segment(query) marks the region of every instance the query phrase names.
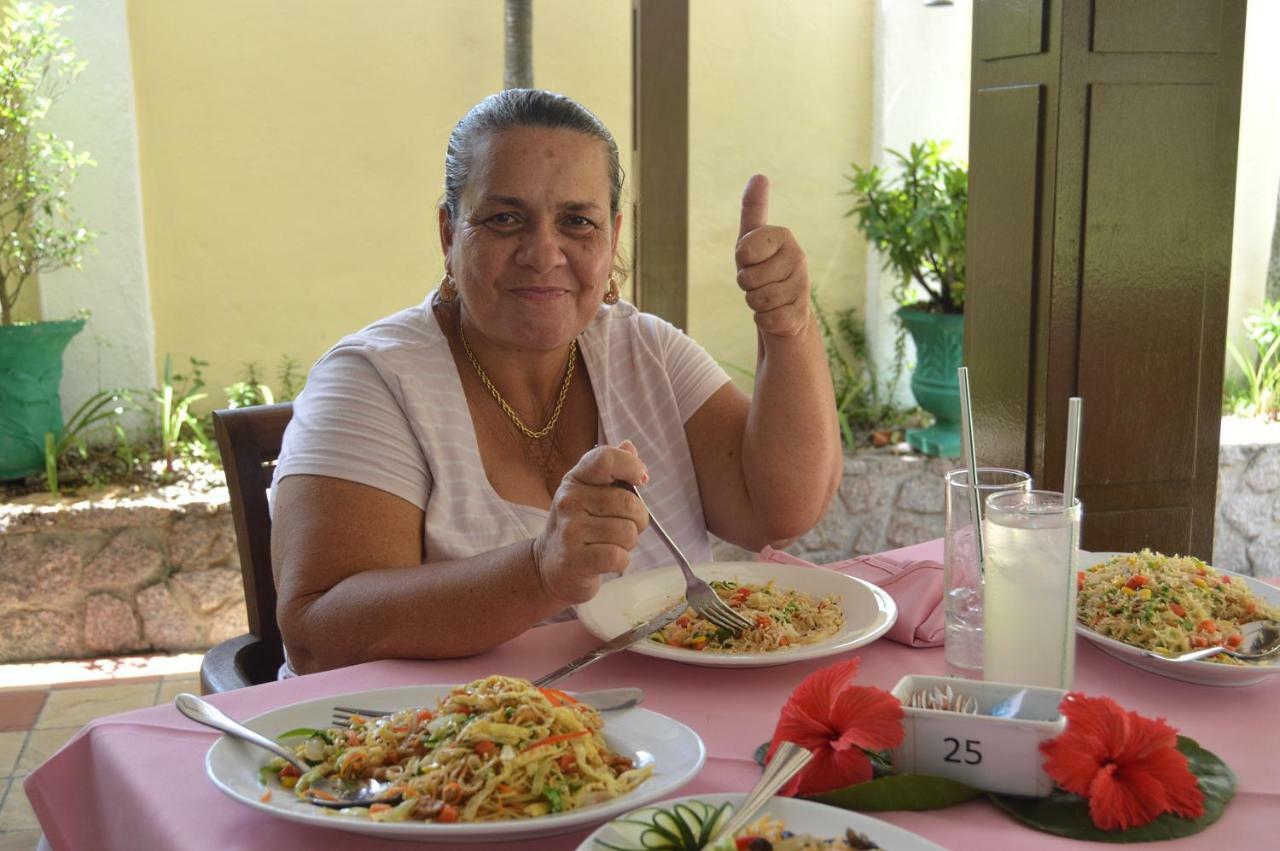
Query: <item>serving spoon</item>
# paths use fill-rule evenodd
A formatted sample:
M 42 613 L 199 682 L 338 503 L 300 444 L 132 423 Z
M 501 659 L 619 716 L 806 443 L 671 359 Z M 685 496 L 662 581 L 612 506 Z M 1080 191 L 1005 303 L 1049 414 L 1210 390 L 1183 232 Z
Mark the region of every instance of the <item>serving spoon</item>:
M 768 803 L 776 792 L 780 789 L 809 762 L 813 754 L 807 749 L 790 741 L 783 741 L 779 746 L 754 788 L 749 792 L 738 809 L 703 848 L 709 849 L 746 826 L 761 808 Z
M 190 693 L 181 693 L 174 699 L 175 706 L 184 715 L 194 721 L 263 748 L 282 758 L 304 775 L 313 768 L 298 757 L 289 749 L 233 720 L 209 703 Z M 401 797 L 399 793 L 389 793 L 392 784 L 376 780 L 338 780 L 331 778 L 317 778 L 303 794 L 309 802 L 318 806 L 334 808 L 365 806 L 375 803 L 392 803 Z
M 1240 645 L 1234 649 L 1218 645 L 1195 650 L 1175 656 L 1169 656 L 1146 650 L 1142 651 L 1143 655 L 1174 662 L 1186 662 L 1200 660 L 1221 653 L 1246 661 L 1257 661 L 1268 657 L 1280 651 L 1280 621 L 1272 620 L 1260 620 L 1244 624 L 1241 628 L 1243 639 Z

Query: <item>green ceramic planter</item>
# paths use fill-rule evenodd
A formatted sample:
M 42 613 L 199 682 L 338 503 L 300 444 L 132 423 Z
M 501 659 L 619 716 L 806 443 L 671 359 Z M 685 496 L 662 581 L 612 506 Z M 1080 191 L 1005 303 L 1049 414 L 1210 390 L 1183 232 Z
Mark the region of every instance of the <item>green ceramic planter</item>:
M 901 307 L 897 312 L 916 345 L 917 361 L 911 382 L 911 389 L 919 405 L 935 417 L 936 422 L 928 428 L 908 430 L 907 441 L 914 449 L 928 455 L 944 457 L 957 457 L 961 455 L 960 408 L 957 368 L 963 364 L 963 314 L 937 314 Z
M 84 326 L 85 319 L 69 320 L 0 327 L 0 480 L 17 479 L 44 469 L 44 437 L 47 432 L 60 433 L 63 425 L 59 390 L 62 374 L 62 355 L 69 342 Z

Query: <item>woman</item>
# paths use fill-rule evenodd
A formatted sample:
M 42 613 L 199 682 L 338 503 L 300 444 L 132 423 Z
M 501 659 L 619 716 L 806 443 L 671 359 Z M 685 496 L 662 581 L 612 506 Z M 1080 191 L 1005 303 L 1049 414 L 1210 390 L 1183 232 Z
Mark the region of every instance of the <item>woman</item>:
M 443 658 L 479 653 L 593 596 L 607 574 L 671 563 L 636 496 L 610 485 L 619 480 L 643 487 L 650 508 L 694 562 L 711 560 L 707 531 L 749 549 L 782 542 L 808 530 L 822 516 L 838 484 L 842 462 L 821 333 L 810 310 L 805 258 L 790 231 L 766 223 L 768 182 L 758 175 L 747 183 L 736 250 L 737 276 L 758 328 L 759 354 L 754 397 L 743 395 L 704 351 L 674 327 L 619 300 L 616 274 L 622 176 L 614 138 L 595 116 L 568 98 L 537 90 L 509 90 L 483 100 L 453 129 L 446 157 L 446 187 L 438 218 L 446 276 L 423 305 L 393 315 L 340 342 L 313 369 L 287 432 L 275 479 L 273 549 L 279 588 L 278 616 L 291 666 L 303 673 L 380 658 Z

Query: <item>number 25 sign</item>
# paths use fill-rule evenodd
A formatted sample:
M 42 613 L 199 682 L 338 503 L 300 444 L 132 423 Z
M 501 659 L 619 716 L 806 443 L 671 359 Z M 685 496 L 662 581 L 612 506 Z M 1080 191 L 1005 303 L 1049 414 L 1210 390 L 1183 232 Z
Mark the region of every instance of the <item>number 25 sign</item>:
M 943 759 L 947 762 L 951 762 L 959 764 L 976 765 L 982 762 L 982 756 L 979 748 L 981 741 L 970 739 L 965 740 L 963 744 L 964 752 L 963 756 L 960 756 L 961 740 L 947 736 L 944 740 L 952 748 Z
M 1067 723 L 1057 709 L 1064 693 L 1059 690 L 923 676 L 909 676 L 900 681 L 892 691 L 904 704 L 904 742 L 892 753 L 895 771 L 947 777 L 983 790 L 1029 796 L 1047 796 L 1054 786 L 1044 769 L 1039 744 L 1060 734 Z M 942 686 L 971 697 L 978 703 L 979 715 L 905 706 L 913 693 Z M 997 703 L 1026 688 L 1018 718 L 1000 718 L 987 714 Z

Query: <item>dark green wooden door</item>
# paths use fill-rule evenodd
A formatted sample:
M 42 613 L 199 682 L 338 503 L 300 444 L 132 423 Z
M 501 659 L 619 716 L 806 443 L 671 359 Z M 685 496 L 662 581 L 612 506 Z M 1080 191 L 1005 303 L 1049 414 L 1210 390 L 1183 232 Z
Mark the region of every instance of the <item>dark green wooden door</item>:
M 971 369 L 980 461 L 1031 470 L 1038 487 L 1059 488 L 1063 477 L 1067 397 L 1075 394 L 1085 399 L 1079 494 L 1085 504 L 1084 547 L 1094 550 L 1124 550 L 1145 546 L 1209 558 L 1212 548 L 1245 11 L 1245 0 L 975 0 L 970 154 L 971 162 L 966 360 Z

